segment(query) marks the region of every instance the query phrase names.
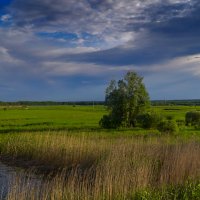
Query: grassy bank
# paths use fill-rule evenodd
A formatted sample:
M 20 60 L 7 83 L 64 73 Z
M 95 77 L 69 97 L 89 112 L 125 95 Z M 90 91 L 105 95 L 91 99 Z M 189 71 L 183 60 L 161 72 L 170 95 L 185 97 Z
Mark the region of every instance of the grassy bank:
M 150 195 L 154 199 L 169 199 L 166 195 L 190 195 L 191 199 L 199 194 L 199 186 L 198 181 L 200 177 L 200 161 L 199 157 L 200 153 L 200 145 L 198 137 L 185 138 L 181 137 L 166 136 L 154 137 L 131 137 L 131 135 L 114 137 L 98 135 L 98 134 L 89 135 L 83 132 L 75 135 L 64 132 L 44 133 L 1 134 L 0 147 L 1 157 L 8 158 L 12 158 L 12 162 L 18 163 L 19 165 L 24 163 L 35 169 L 52 171 L 56 170 L 57 174 L 47 181 L 45 183 L 42 188 L 28 188 L 28 184 L 19 183 L 20 180 L 15 180 L 16 185 L 12 189 L 9 194 L 9 199 L 37 199 L 35 195 L 42 194 L 38 199 L 149 199 Z

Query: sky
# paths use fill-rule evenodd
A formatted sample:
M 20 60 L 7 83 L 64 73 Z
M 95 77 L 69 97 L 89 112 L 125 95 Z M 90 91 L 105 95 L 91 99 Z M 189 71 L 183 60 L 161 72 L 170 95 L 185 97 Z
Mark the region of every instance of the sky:
M 200 0 L 73 0 L 0 0 L 0 101 L 15 101 L 24 100 L 43 101 L 47 100 L 58 101 L 87 101 L 104 100 L 105 90 L 111 79 L 119 80 L 129 71 L 134 70 L 142 77 L 152 100 L 161 99 L 200 99 L 200 92 L 199 88 L 200 78 Z

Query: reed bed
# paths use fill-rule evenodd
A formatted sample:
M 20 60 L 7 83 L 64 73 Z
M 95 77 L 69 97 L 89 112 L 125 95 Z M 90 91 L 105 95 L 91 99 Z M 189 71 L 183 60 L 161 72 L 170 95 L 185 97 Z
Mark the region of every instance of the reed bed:
M 174 187 L 184 185 L 189 181 L 194 184 L 198 182 L 200 177 L 200 143 L 196 139 L 185 141 L 179 138 L 173 139 L 169 136 L 144 138 L 126 137 L 113 138 L 99 137 L 91 137 L 87 136 L 83 133 L 78 136 L 68 135 L 60 132 L 56 134 L 48 133 L 33 133 L 14 134 L 9 137 L 5 135 L 1 137 L 0 146 L 1 157 L 11 158 L 17 162 L 20 161 L 22 166 L 27 163 L 28 167 L 41 173 L 41 169 L 48 171 L 48 175 L 46 174 L 41 187 L 35 186 L 31 187 L 28 180 L 14 179 L 7 198 L 9 200 L 18 199 L 22 200 L 33 199 L 49 200 L 80 199 L 98 200 L 105 199 L 133 199 L 137 196 L 137 192 L 144 190 L 161 190 L 170 186 Z M 200 185 L 197 183 L 195 192 L 191 193 L 196 195 L 199 190 Z M 165 199 L 164 197 L 159 199 Z

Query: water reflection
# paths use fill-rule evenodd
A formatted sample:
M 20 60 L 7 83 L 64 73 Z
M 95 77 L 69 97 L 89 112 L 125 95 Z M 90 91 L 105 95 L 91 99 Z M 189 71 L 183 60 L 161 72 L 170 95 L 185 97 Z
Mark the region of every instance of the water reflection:
M 4 164 L 0 162 L 0 199 L 5 199 L 8 192 L 8 188 L 9 189 L 12 177 L 14 177 L 16 174 L 16 170 L 13 168 L 9 167 Z
M 24 171 L 19 169 L 19 168 L 10 167 L 0 162 L 0 200 L 5 200 L 9 191 L 11 190 L 16 179 L 19 180 L 20 178 L 21 183 L 26 184 L 26 182 L 29 187 L 40 187 L 42 184 L 40 178 L 33 174 L 31 175 L 29 174 L 28 176 Z

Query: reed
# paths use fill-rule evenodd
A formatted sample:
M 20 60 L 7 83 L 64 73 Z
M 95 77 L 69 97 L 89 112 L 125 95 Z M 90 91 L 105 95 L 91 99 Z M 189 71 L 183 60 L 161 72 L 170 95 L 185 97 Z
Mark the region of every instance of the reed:
M 1 156 L 27 163 L 29 168 L 40 171 L 41 168 L 49 172 L 52 170 L 54 175 L 44 179 L 41 187 L 35 186 L 30 188 L 28 180 L 14 180 L 8 195 L 8 200 L 18 199 L 22 200 L 29 199 L 39 199 L 43 200 L 50 199 L 62 200 L 67 199 L 71 200 L 78 199 L 89 199 L 93 200 L 108 199 L 133 199 L 138 191 L 152 189 L 158 190 L 172 186 L 174 187 L 183 185 L 190 181 L 194 183 L 200 179 L 200 144 L 196 139 L 185 141 L 179 138 L 172 140 L 170 136 L 142 138 L 128 137 L 109 138 L 103 137 L 91 137 L 87 136 L 83 133 L 78 136 L 66 135 L 68 134 L 60 132 L 56 134 L 48 133 L 32 133 L 14 134 L 11 137 L 5 136 L 0 140 L 1 151 Z M 198 183 L 195 187 L 199 188 Z

